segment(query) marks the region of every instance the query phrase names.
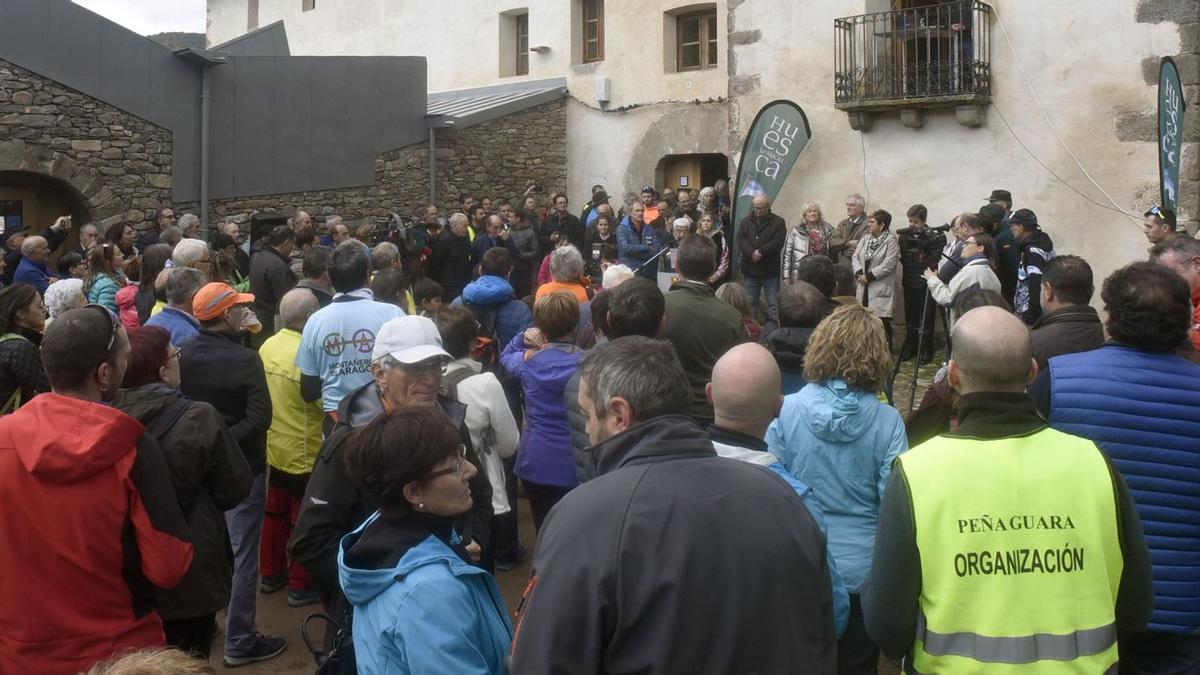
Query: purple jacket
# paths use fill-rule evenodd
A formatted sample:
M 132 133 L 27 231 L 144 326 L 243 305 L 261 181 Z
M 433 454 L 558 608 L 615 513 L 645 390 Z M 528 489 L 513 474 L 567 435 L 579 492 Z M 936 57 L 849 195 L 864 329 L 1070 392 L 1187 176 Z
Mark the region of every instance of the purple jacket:
M 564 394 L 567 382 L 576 371 L 583 352 L 573 344 L 554 343 L 525 360 L 524 353 L 527 348 L 523 333 L 518 333 L 506 347 L 501 356 L 501 363 L 505 370 L 520 380 L 525 396 L 525 427 L 520 442 L 515 470 L 517 476 L 537 484 L 571 487 L 577 484 L 574 458 L 570 441 Z

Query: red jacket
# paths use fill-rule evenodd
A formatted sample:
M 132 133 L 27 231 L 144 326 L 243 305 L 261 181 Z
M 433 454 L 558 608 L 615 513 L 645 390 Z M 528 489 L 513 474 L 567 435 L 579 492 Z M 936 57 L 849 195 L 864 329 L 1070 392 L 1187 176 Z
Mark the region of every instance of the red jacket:
M 187 529 L 173 492 L 165 460 L 156 444 L 138 445 L 144 429 L 134 418 L 108 406 L 49 393 L 38 396 L 11 415 L 0 418 L 0 670 L 6 673 L 75 673 L 122 650 L 164 645 L 161 620 L 153 610 L 153 584 L 167 588 L 178 584 L 190 566 L 193 552 Z

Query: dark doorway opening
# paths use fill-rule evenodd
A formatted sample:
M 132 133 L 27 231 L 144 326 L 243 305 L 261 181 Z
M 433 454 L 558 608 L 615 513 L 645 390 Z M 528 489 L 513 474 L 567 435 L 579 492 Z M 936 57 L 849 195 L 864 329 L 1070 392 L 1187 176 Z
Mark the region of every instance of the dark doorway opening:
M 682 187 L 694 190 L 713 185 L 717 180 L 728 179 L 728 156 L 718 153 L 697 153 L 692 154 L 667 155 L 660 160 L 656 168 L 656 183 L 664 188 L 678 189 Z
M 0 171 L 0 218 L 4 219 L 0 240 L 7 240 L 9 232 L 23 231 L 29 234 L 36 234 L 49 228 L 61 216 L 72 216 L 72 230 L 62 249 L 72 248 L 78 245 L 78 229 L 90 221 L 90 214 L 76 191 L 65 183 L 55 178 L 35 173 L 20 171 Z M 52 260 L 57 260 L 57 252 L 52 252 Z

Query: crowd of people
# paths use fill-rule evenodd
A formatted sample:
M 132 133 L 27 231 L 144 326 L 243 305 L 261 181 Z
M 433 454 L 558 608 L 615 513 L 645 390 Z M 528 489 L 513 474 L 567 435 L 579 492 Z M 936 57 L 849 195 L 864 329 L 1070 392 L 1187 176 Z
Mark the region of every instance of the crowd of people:
M 1090 264 L 1056 247 L 1035 213 L 1001 190 L 937 228 L 921 203 L 906 209 L 907 226 L 893 230 L 893 215 L 852 194 L 837 225 L 811 200 L 790 225 L 763 194 L 736 224 L 726 180 L 698 191 L 645 188 L 617 203 L 598 184 L 577 216 L 561 191 L 542 202 L 535 186 L 513 201 L 463 195 L 453 214 L 429 205 L 411 224 L 382 229 L 300 211 L 247 246 L 236 222 L 205 232 L 197 218 L 163 206 L 146 232 L 59 220 L 41 232 L 7 232 L 0 303 L 0 479 L 0 672 L 120 672 L 112 658 L 165 664 L 182 652 L 207 662 L 224 612 L 222 663 L 231 668 L 275 658 L 287 642 L 258 630 L 258 595 L 284 591 L 291 607 L 317 606 L 329 616 L 321 673 L 875 673 L 882 655 L 915 672 L 1200 673 L 1200 245 L 1158 206 L 1144 214 L 1149 253 L 1103 279 L 1098 314 Z M 905 416 L 891 404 L 891 385 L 902 362 L 940 365 L 920 404 Z M 507 607 L 495 579 L 533 558 L 521 607 Z M 531 513 L 537 541 L 523 541 L 517 524 L 521 497 Z

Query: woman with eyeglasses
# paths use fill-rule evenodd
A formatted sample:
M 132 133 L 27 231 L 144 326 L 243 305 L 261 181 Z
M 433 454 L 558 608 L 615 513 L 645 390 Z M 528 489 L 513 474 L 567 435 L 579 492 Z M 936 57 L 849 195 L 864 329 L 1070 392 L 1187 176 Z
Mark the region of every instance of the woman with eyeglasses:
M 107 307 L 115 313 L 119 311 L 116 295 L 125 285 L 124 269 L 126 258 L 119 246 L 106 242 L 93 248 L 89 255 L 89 271 L 84 281 L 84 291 L 89 302 Z
M 359 675 L 410 673 L 505 673 L 504 661 L 512 640 L 512 625 L 494 577 L 473 565 L 454 521 L 473 507 L 470 482 L 478 470 L 468 459 L 459 431 L 441 411 L 428 407 L 402 408 L 379 418 L 354 433 L 345 443 L 346 472 L 363 486 L 379 509 L 340 542 L 338 556 L 339 583 L 353 607 L 353 648 Z
M 127 332 L 131 350 L 127 369 L 113 406 L 137 419 L 160 446 L 169 468 L 173 490 L 191 532 L 194 554 L 192 565 L 181 583 L 171 590 L 155 589 L 157 612 L 162 618 L 167 645 L 208 658 L 215 631 L 215 614 L 229 604 L 233 567 L 227 553 L 228 537 L 224 512 L 240 503 L 249 494 L 251 473 L 245 457 L 217 411 L 210 404 L 187 399 L 179 393 L 181 350 L 170 343 L 170 333 L 161 327 L 131 327 Z
M 138 256 L 138 251 L 135 245 L 135 230 L 131 225 L 125 224 L 118 224 L 107 229 L 103 237 L 104 241 L 118 247 L 126 259 L 132 258 Z
M 18 283 L 0 289 L 0 414 L 9 414 L 38 394 L 50 391 L 50 383 L 43 366 L 39 350 L 45 325 L 45 311 L 42 299 L 36 288 L 28 284 Z
M 939 305 L 949 308 L 958 294 L 963 290 L 973 287 L 1000 292 L 1001 284 L 995 270 L 997 263 L 997 250 L 995 242 L 991 236 L 981 233 L 971 233 L 964 238 L 961 253 L 961 269 L 953 276 L 948 284 L 940 279 L 937 273 L 931 270 L 925 270 L 924 276 L 932 297 Z M 950 325 L 952 329 L 957 316 L 951 311 Z

